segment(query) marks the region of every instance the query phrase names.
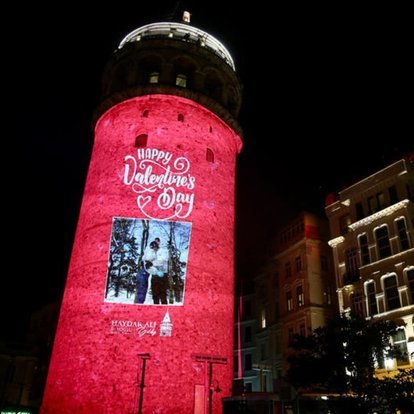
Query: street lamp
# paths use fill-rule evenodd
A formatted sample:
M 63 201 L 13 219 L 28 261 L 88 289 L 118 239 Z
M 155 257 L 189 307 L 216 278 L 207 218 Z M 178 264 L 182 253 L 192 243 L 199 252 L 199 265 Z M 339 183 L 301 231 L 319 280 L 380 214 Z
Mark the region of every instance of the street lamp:
M 141 376 L 140 383 L 139 387 L 140 387 L 139 397 L 138 414 L 142 414 L 143 396 L 144 389 L 145 385 L 145 377 L 146 361 L 151 358 L 149 353 L 140 353 L 136 355 L 141 359 L 142 363 Z M 138 383 L 138 379 L 137 377 L 137 381 Z

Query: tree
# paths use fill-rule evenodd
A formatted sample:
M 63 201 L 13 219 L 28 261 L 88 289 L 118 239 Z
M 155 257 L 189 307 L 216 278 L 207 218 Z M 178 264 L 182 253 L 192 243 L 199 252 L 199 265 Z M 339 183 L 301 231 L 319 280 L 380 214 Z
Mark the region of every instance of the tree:
M 303 391 L 334 393 L 349 397 L 362 412 L 368 413 L 375 409 L 378 414 L 383 410 L 400 408 L 404 409 L 405 400 L 412 399 L 414 394 L 412 382 L 408 381 L 409 375 L 404 374 L 385 380 L 380 380 L 375 377 L 375 366 L 377 361 L 381 361 L 384 356 L 393 357 L 398 355 L 399 350 L 392 345 L 391 338 L 399 328 L 396 324 L 390 321 L 380 321 L 372 322 L 357 316 L 346 316 L 342 315 L 328 322 L 326 326 L 318 328 L 308 337 L 296 335 L 291 345 L 292 353 L 288 359 L 290 366 L 288 373 L 288 380 L 296 388 Z M 399 401 L 396 393 L 392 391 L 404 384 Z

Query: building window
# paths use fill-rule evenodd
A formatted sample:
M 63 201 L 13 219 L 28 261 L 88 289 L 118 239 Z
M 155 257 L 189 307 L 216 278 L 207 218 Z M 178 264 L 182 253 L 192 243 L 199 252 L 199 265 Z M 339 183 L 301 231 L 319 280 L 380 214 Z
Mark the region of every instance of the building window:
M 407 231 L 406 222 L 404 217 L 402 217 L 395 220 L 396 230 L 399 238 L 400 250 L 402 251 L 406 250 L 410 248 L 408 235 Z
M 297 256 L 295 259 L 295 262 L 296 272 L 301 272 L 302 270 L 302 263 L 301 256 Z
M 364 317 L 363 297 L 364 296 L 360 293 L 355 293 L 351 294 L 351 308 L 353 313 L 359 316 Z
M 321 255 L 320 258 L 321 266 L 321 270 L 324 271 L 328 271 L 328 260 L 327 256 L 323 255 Z
M 261 314 L 261 328 L 264 329 L 266 328 L 266 313 L 265 309 L 262 309 Z
M 381 192 L 382 193 L 378 193 L 374 196 L 369 197 L 368 199 L 369 213 L 372 214 L 378 211 L 379 211 L 385 207 L 384 196 L 385 195 Z
M 349 215 L 345 215 L 345 216 L 340 217 L 339 221 L 340 229 L 341 234 L 344 235 L 348 233 L 349 231 L 349 227 L 348 227 L 351 223 L 351 219 Z
M 370 259 L 368 243 L 368 238 L 366 234 L 362 234 L 358 236 L 358 240 L 360 251 L 361 265 L 366 265 L 370 263 Z
M 291 269 L 291 265 L 290 262 L 286 262 L 288 263 L 285 263 L 285 272 L 286 278 L 287 278 L 291 277 L 292 273 Z
M 147 118 L 149 114 L 149 110 L 144 110 L 142 114 L 142 118 L 143 117 Z
M 297 297 L 297 301 L 298 307 L 302 307 L 304 304 L 304 296 L 303 289 L 302 285 L 298 286 L 297 285 L 296 291 Z
M 287 307 L 287 311 L 289 311 L 293 310 L 293 305 L 291 292 L 289 291 L 287 292 L 286 293 L 286 299 Z
M 187 87 L 187 76 L 183 74 L 177 74 L 176 79 L 176 83 L 175 81 L 176 86 L 179 86 L 185 88 Z
M 288 331 L 288 345 L 291 345 L 293 343 L 294 333 L 293 328 L 289 328 Z
M 399 354 L 396 359 L 397 361 L 397 366 L 405 365 L 410 363 L 410 361 L 408 355 L 407 342 L 405 332 L 403 328 L 401 328 L 397 330 L 397 331 L 393 336 L 393 342 L 394 346 L 398 348 L 399 352 Z
M 345 255 L 346 263 L 345 261 L 346 268 L 346 272 L 344 276 L 344 285 L 348 285 L 353 283 L 359 280 L 359 273 L 357 257 L 357 249 L 353 248 L 353 249 L 346 250 Z
M 248 300 L 247 300 L 243 303 L 244 311 L 243 313 L 245 318 L 243 319 L 251 319 L 252 315 L 252 309 L 251 302 Z
M 398 287 L 397 280 L 395 275 L 390 275 L 392 276 L 388 276 L 383 279 L 385 298 L 386 298 L 387 310 L 392 310 L 400 308 L 400 300 L 398 291 Z
M 153 84 L 157 84 L 159 81 L 159 72 L 151 72 L 149 75 L 149 80 L 148 78 L 149 83 Z
M 135 140 L 135 145 L 133 145 L 137 148 L 145 147 L 147 146 L 147 142 L 148 136 L 147 134 L 141 134 L 137 136 Z
M 398 195 L 397 190 L 395 185 L 388 188 L 389 195 L 390 205 L 394 204 L 398 202 Z
M 184 115 L 182 114 L 178 114 L 177 120 L 180 122 L 184 122 Z
M 244 358 L 245 370 L 250 371 L 252 368 L 252 355 L 250 354 L 245 354 Z
M 332 302 L 331 287 L 327 285 L 325 286 L 324 295 L 324 303 L 328 305 L 330 305 Z
M 414 268 L 411 268 L 406 271 L 407 284 L 408 284 L 411 296 L 411 303 L 414 304 Z
M 246 326 L 244 330 L 244 342 L 247 342 L 245 343 L 251 342 L 252 338 L 251 326 Z
M 356 215 L 356 219 L 359 220 L 363 219 L 365 216 L 363 206 L 364 205 L 360 202 L 359 202 L 355 204 Z
M 207 148 L 206 153 L 206 160 L 211 163 L 214 163 L 214 155 L 213 151 L 209 148 Z
M 374 281 L 366 282 L 365 289 L 367 300 L 367 305 L 368 315 L 371 316 L 378 314 L 378 310 L 376 298 L 376 292 L 375 285 Z
M 247 393 L 252 392 L 252 383 L 250 382 L 246 382 L 244 385 L 244 391 L 247 392 Z
M 267 344 L 263 343 L 261 345 L 261 359 L 262 361 L 266 359 L 267 357 L 266 349 L 266 345 Z
M 306 336 L 306 333 L 305 324 L 300 324 L 299 330 L 299 334 L 302 336 Z
M 378 251 L 378 255 L 379 259 L 382 259 L 390 256 L 391 254 L 391 248 L 389 240 L 388 228 L 386 224 L 374 230 L 375 238 L 377 243 Z

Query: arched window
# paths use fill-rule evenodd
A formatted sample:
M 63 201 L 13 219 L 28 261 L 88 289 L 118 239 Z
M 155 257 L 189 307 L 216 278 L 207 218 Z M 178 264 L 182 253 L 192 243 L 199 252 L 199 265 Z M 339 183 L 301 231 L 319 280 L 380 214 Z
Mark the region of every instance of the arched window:
M 370 316 L 376 315 L 378 312 L 377 302 L 376 297 L 376 293 L 375 282 L 371 280 L 365 284 L 365 292 L 367 303 L 367 315 Z
M 396 232 L 398 236 L 400 248 L 401 252 L 410 248 L 410 245 L 407 230 L 406 222 L 405 217 L 401 217 L 395 220 L 395 222 Z
M 138 148 L 145 147 L 147 146 L 147 142 L 148 136 L 147 134 L 141 134 L 137 136 L 135 140 L 135 147 Z
M 398 289 L 398 284 L 397 279 L 395 275 L 390 275 L 383 278 L 383 284 L 387 310 L 392 310 L 400 308 L 401 304 L 400 303 L 400 299 Z
M 377 243 L 378 255 L 378 259 L 382 259 L 391 256 L 392 252 L 391 251 L 391 247 L 390 243 L 389 238 L 388 226 L 384 224 L 380 227 L 374 229 L 375 238 Z

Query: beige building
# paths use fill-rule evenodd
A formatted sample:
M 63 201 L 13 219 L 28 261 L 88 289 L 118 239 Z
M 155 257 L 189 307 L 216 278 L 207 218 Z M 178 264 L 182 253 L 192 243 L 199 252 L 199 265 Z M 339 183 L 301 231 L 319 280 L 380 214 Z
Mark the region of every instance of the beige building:
M 242 300 L 242 310 L 240 319 L 236 314 L 235 335 L 235 378 L 242 378 L 245 392 L 271 393 L 276 400 L 288 401 L 292 399 L 291 389 L 284 380 L 288 367 L 287 358 L 290 352 L 289 346 L 294 334 L 308 334 L 318 327 L 325 325 L 327 319 L 338 314 L 338 307 L 335 292 L 335 281 L 331 248 L 328 244 L 329 236 L 329 222 L 308 212 L 304 212 L 277 232 L 276 240 L 267 243 L 268 248 L 262 251 L 261 263 L 250 283 L 244 281 L 242 297 L 237 297 L 237 303 Z M 242 371 L 242 377 L 238 375 L 237 368 L 240 364 Z
M 331 239 L 329 243 L 333 250 L 339 307 L 340 313 L 354 312 L 368 318 L 393 320 L 402 326 L 393 340 L 404 353 L 404 357 L 398 360 L 378 361 L 378 368 L 385 370 L 414 366 L 414 332 L 413 327 L 414 301 L 414 163 L 412 156 L 392 164 L 370 176 L 341 191 L 338 199 L 326 206 L 326 213 L 330 223 Z

